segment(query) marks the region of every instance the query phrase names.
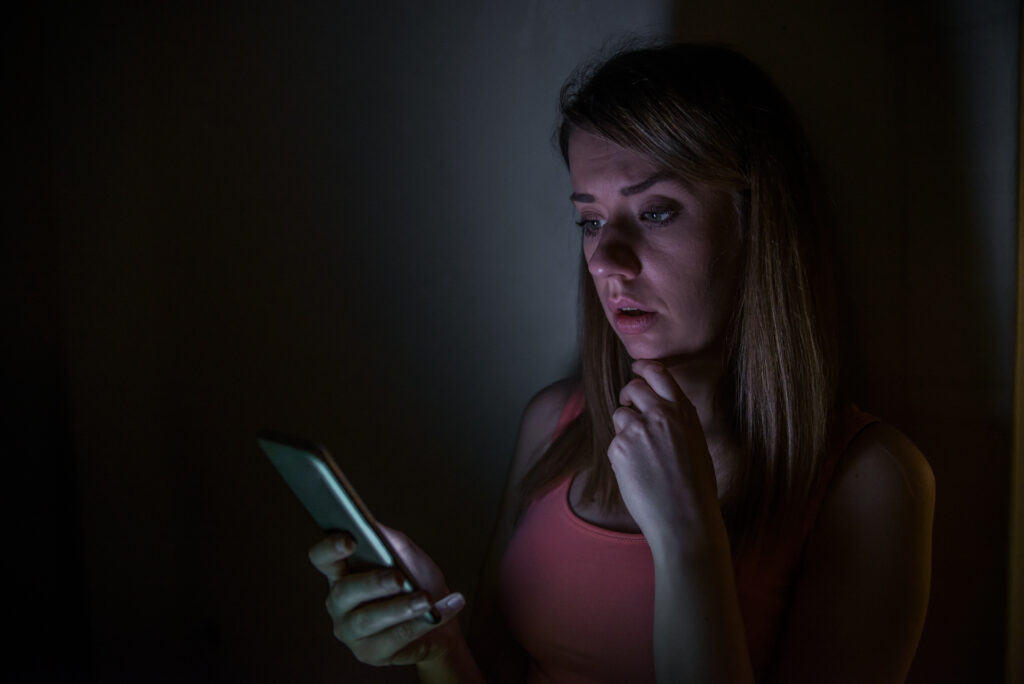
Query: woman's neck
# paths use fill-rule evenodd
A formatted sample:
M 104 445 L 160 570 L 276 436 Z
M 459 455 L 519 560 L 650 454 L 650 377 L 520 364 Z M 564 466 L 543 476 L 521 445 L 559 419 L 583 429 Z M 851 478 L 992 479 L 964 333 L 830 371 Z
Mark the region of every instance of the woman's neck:
M 715 468 L 720 496 L 727 487 L 734 470 L 738 447 L 726 410 L 723 406 L 720 389 L 724 368 L 720 354 L 716 353 L 695 358 L 665 360 L 670 373 L 696 409 Z
M 697 411 L 705 435 L 708 439 L 729 433 L 728 424 L 725 413 L 720 404 L 719 390 L 724 368 L 719 354 L 713 353 L 697 357 L 666 359 L 665 364 L 670 373 Z

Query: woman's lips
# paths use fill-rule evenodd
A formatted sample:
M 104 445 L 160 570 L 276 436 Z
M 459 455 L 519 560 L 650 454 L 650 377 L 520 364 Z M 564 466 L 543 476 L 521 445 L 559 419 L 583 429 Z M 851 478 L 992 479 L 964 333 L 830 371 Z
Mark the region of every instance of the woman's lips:
M 616 330 L 622 334 L 629 335 L 634 335 L 644 333 L 653 323 L 658 314 L 654 312 L 625 313 L 622 309 L 617 309 L 613 316 L 613 323 Z

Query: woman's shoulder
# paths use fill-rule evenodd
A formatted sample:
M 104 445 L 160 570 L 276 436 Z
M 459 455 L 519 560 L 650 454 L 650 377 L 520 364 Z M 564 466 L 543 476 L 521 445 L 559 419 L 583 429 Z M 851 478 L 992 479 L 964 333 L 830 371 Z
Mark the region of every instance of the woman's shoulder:
M 896 427 L 881 421 L 876 421 L 862 429 L 849 443 L 833 477 L 831 499 L 845 502 L 845 506 L 860 507 L 869 502 L 905 508 L 925 507 L 930 510 L 934 499 L 935 482 L 932 470 L 925 457 L 914 443 Z
M 811 555 L 873 562 L 910 566 L 914 565 L 916 553 L 929 555 L 935 498 L 935 479 L 931 468 L 923 454 L 909 438 L 892 425 L 878 421 L 866 426 L 850 441 L 837 466 L 821 508 L 811 546 Z
M 802 568 L 789 610 L 788 627 L 779 648 L 777 678 L 781 681 L 832 681 L 840 670 L 848 681 L 901 681 L 906 677 L 927 611 L 931 570 L 931 544 L 935 489 L 934 475 L 924 456 L 908 437 L 891 425 L 876 421 L 856 433 L 842 456 L 802 562 Z
M 567 378 L 553 383 L 536 392 L 526 405 L 522 415 L 516 452 L 516 470 L 524 471 L 530 467 L 549 445 L 559 425 L 559 420 L 566 405 L 579 388 L 579 379 Z
M 524 409 L 521 424 L 521 432 L 526 431 L 541 441 L 549 441 L 557 426 L 564 410 L 569 401 L 577 394 L 580 386 L 579 380 L 574 378 L 566 378 L 557 381 L 541 389 L 533 395 Z
M 555 412 L 556 419 L 567 401 L 581 386 L 579 378 L 563 378 L 540 389 L 533 395 L 527 404 L 524 415 L 534 416 L 539 414 Z

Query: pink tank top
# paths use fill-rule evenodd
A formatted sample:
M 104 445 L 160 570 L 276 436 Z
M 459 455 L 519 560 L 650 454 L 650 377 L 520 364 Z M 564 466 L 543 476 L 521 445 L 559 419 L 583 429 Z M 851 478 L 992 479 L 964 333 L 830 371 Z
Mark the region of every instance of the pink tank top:
M 524 513 L 504 555 L 499 574 L 499 596 L 505 618 L 513 634 L 531 657 L 528 682 L 654 682 L 653 646 L 654 572 L 650 548 L 642 534 L 622 533 L 600 528 L 577 517 L 570 507 L 568 496 L 572 477 L 568 477 L 533 502 Z M 801 529 L 771 551 L 734 557 L 735 580 L 755 677 L 763 680 L 770 665 L 804 545 L 813 525 L 835 467 L 846 446 L 860 430 L 877 419 L 850 405 L 840 416 L 829 444 L 827 458 Z M 556 428 L 556 436 L 581 412 L 584 400 L 580 391 L 569 399 Z

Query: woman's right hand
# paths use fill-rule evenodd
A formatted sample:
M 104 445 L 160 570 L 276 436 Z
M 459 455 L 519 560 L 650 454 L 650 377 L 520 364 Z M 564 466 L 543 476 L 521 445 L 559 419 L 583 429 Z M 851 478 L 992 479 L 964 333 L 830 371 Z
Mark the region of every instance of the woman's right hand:
M 309 550 L 310 561 L 329 581 L 329 591 L 325 604 L 333 623 L 334 635 L 351 649 L 357 660 L 370 665 L 420 664 L 444 658 L 458 648 L 462 638 L 457 621 L 451 620 L 466 605 L 462 595 L 449 592 L 441 572 L 434 562 L 402 533 L 382 526 L 382 530 L 423 591 L 406 594 L 401 589 L 404 578 L 397 568 L 384 568 L 358 572 L 347 571 L 346 560 L 355 551 L 355 543 L 352 537 L 344 533 L 330 535 Z M 433 606 L 441 616 L 440 624 L 432 624 L 422 617 Z

